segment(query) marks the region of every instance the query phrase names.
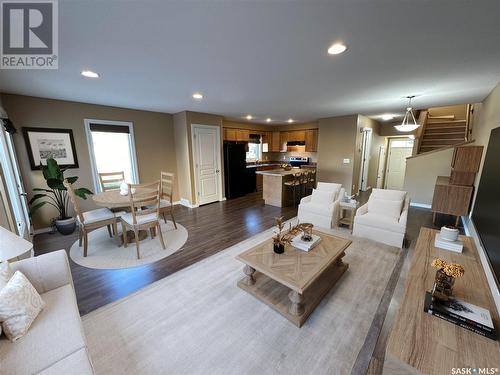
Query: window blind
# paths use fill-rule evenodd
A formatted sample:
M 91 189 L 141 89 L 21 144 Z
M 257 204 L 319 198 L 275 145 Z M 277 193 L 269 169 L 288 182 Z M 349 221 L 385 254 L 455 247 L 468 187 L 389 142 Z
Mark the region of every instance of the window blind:
M 110 125 L 95 123 L 91 123 L 90 126 L 90 130 L 92 131 L 99 132 L 120 133 L 124 133 L 129 134 L 130 130 L 128 126 L 122 125 Z

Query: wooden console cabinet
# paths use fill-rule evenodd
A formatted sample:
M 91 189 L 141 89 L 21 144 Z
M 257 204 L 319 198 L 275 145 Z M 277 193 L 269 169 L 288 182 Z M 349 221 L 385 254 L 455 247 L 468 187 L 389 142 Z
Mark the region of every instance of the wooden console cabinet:
M 447 261 L 464 265 L 465 275 L 455 281 L 454 295 L 466 301 L 489 310 L 496 328 L 500 329 L 500 322 L 479 256 L 471 237 L 460 236 L 464 243 L 464 251 L 460 254 L 433 247 L 436 231 L 422 226 L 416 245 L 407 278 L 405 290 L 387 343 L 383 375 L 452 374 L 452 368 L 500 368 L 500 343 L 484 337 L 424 312 L 424 293 L 431 290 L 434 280 L 436 271 L 430 264 L 436 256 Z
M 452 215 L 457 217 L 456 224 L 458 224 L 459 218 L 460 216 L 468 214 L 473 192 L 473 186 L 455 185 L 450 183 L 450 177 L 444 176 L 438 176 L 436 181 L 432 205 L 431 209 L 435 218 L 436 213 Z

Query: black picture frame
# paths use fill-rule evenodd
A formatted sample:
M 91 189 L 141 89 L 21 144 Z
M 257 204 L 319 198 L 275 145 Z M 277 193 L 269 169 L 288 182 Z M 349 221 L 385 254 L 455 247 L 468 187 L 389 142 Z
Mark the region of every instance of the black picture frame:
M 22 130 L 31 167 L 32 170 L 40 170 L 41 166 L 40 164 L 43 159 L 40 155 L 34 155 L 34 148 L 32 144 L 30 135 L 33 134 L 36 138 L 36 133 L 49 133 L 54 135 L 54 140 L 59 142 L 62 140 L 69 138 L 69 145 L 66 141 L 64 151 L 66 154 L 66 160 L 69 153 L 71 156 L 72 162 L 70 163 L 62 161 L 56 155 L 55 159 L 61 167 L 68 168 L 79 168 L 75 144 L 72 129 L 49 128 L 33 127 L 22 127 Z M 39 144 L 36 149 L 40 153 L 39 148 L 38 150 Z M 69 146 L 71 150 L 65 150 Z M 56 138 L 59 133 L 60 139 Z M 49 153 L 54 151 L 45 151 Z

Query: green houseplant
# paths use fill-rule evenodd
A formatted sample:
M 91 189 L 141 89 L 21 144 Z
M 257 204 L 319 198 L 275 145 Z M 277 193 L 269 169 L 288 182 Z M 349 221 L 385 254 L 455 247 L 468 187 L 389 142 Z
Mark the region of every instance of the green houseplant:
M 69 216 L 69 198 L 67 190 L 63 184 L 65 170 L 61 168 L 53 158 L 49 158 L 46 165 L 41 165 L 43 176 L 46 181 L 48 188 L 34 188 L 34 195 L 29 202 L 30 209 L 29 212 L 31 217 L 42 207 L 46 205 L 50 205 L 56 208 L 58 212 L 58 216 L 54 219 L 54 223 L 58 231 L 62 234 L 69 234 L 73 233 L 76 227 L 76 218 Z M 85 200 L 88 195 L 93 194 L 88 188 L 78 188 L 73 190 L 77 196 Z M 77 176 L 66 178 L 71 185 L 78 180 Z

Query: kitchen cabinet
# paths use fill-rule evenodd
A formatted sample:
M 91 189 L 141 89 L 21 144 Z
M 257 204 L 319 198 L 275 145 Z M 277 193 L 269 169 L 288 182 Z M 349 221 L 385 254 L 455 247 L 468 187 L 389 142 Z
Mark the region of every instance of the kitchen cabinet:
M 306 131 L 302 130 L 299 130 L 295 131 L 291 131 L 287 132 L 288 136 L 287 137 L 287 141 L 292 142 L 301 142 L 305 141 L 306 135 Z
M 318 139 L 318 130 L 316 129 L 305 130 L 305 151 L 308 152 L 315 152 L 317 151 Z
M 279 131 L 275 131 L 273 132 L 272 133 L 272 138 L 270 147 L 270 151 L 273 152 L 280 152 L 281 149 L 280 144 L 280 133 Z
M 224 136 L 224 140 L 229 141 L 234 141 L 247 142 L 249 141 L 250 131 L 245 129 L 225 128 L 224 128 L 223 132 Z
M 287 143 L 289 139 L 288 138 L 289 133 L 287 132 L 280 132 L 279 150 L 281 152 L 286 152 L 287 150 Z

